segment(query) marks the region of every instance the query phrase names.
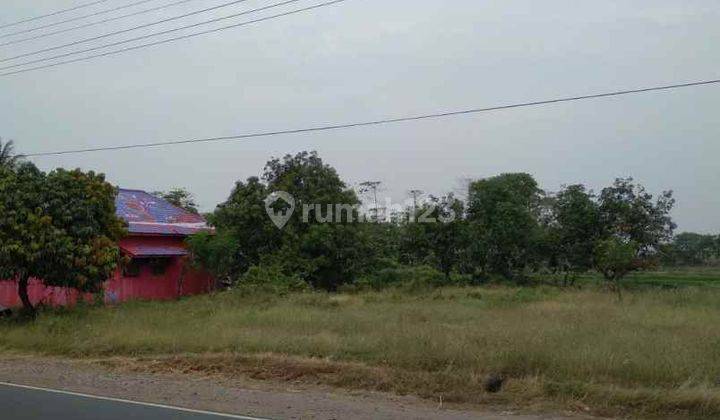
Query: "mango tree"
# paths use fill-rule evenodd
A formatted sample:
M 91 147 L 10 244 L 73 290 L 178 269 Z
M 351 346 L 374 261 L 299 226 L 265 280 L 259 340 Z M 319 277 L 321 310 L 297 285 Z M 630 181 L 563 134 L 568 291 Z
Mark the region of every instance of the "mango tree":
M 28 284 L 31 277 L 40 280 L 44 285 L 74 288 L 82 292 L 95 292 L 100 290 L 104 281 L 113 273 L 119 261 L 119 250 L 115 242 L 125 234 L 124 222 L 115 216 L 115 188 L 106 182 L 103 175 L 79 170 L 70 171 L 59 169 L 46 174 L 30 163 L 22 163 L 15 169 L 0 168 L 0 278 L 17 279 L 19 296 L 27 313 L 34 313 L 35 309 L 28 295 Z

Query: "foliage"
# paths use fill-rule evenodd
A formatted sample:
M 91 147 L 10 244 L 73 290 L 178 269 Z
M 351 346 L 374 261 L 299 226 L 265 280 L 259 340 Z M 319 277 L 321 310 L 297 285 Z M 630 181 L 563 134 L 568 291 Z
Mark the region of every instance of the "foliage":
M 631 271 L 647 268 L 657 263 L 659 251 L 664 243 L 671 239 L 673 231 L 676 226 L 671 220 L 670 212 L 675 202 L 670 191 L 663 192 L 653 203 L 653 196 L 647 192 L 643 186 L 634 184 L 632 178 L 617 178 L 613 185 L 602 190 L 598 200 L 600 221 L 603 240 L 596 245 L 595 260 L 596 267 L 608 280 L 617 282 Z
M 278 265 L 266 264 L 267 265 L 252 266 L 241 276 L 237 286 L 252 291 L 261 291 L 282 294 L 308 290 L 308 283 L 295 274 L 288 274 L 282 266 Z
M 653 203 L 653 196 L 647 192 L 643 186 L 635 184 L 632 178 L 617 178 L 613 185 L 602 190 L 599 197 L 599 207 L 601 222 L 606 235 L 613 236 L 626 241 L 634 241 L 638 246 L 639 252 L 645 256 L 653 255 L 662 243 L 670 240 L 676 225 L 671 221 L 670 213 L 675 202 L 672 196 L 672 191 L 664 191 Z
M 41 279 L 45 285 L 70 287 L 89 292 L 98 291 L 116 267 L 120 256 L 115 242 L 125 234 L 124 223 L 115 216 L 115 188 L 106 182 L 103 175 L 78 170 L 68 171 L 61 169 L 45 174 L 29 163 L 23 163 L 14 171 L 0 170 L 0 257 L 0 275 L 4 278 L 17 278 L 19 282 L 19 294 L 26 309 L 32 312 L 33 308 L 27 294 L 27 285 L 30 277 Z
M 720 259 L 720 236 L 688 232 L 684 232 L 675 236 L 671 242 L 662 248 L 663 258 L 663 262 L 669 265 L 676 266 L 696 266 L 710 264 L 712 261 Z
M 193 254 L 193 263 L 204 268 L 216 279 L 222 284 L 229 285 L 243 273 L 243 267 L 248 268 L 248 261 L 239 252 L 239 248 L 237 239 L 227 231 L 221 231 L 216 233 L 206 232 L 201 232 L 186 238 L 186 242 Z
M 198 206 L 192 193 L 183 188 L 175 188 L 168 191 L 157 191 L 152 193 L 152 195 L 163 199 L 178 207 L 182 208 L 194 214 L 199 214 Z
M 402 231 L 401 248 L 402 262 L 412 264 L 430 264 L 442 272 L 446 278 L 458 267 L 467 249 L 469 240 L 465 217 L 464 203 L 450 194 L 439 198 L 431 196 L 429 201 L 415 209 L 408 209 L 407 214 L 413 216 L 404 222 Z
M 378 290 L 394 287 L 407 291 L 416 291 L 453 285 L 458 286 L 474 284 L 469 275 L 453 274 L 449 277 L 444 273 L 434 267 L 425 265 L 420 265 L 416 266 L 402 266 L 388 267 L 376 270 L 359 278 L 354 287 L 345 290 L 361 290 L 365 289 Z
M 509 278 L 517 277 L 532 261 L 533 253 L 532 244 L 538 234 L 538 212 L 542 193 L 532 175 L 521 173 L 511 173 L 471 182 L 469 189 L 468 220 L 475 225 L 479 237 L 475 240 L 474 259 L 482 271 L 501 274 Z
M 310 227 L 309 231 L 302 236 L 299 249 L 299 255 L 307 271 L 307 280 L 314 286 L 326 290 L 334 291 L 343 284 L 353 281 L 366 267 L 367 259 L 373 257 L 373 251 L 370 247 L 370 242 L 362 229 L 358 229 L 356 225 L 317 224 Z
M 14 142 L 10 140 L 3 142 L 2 138 L 0 138 L 0 168 L 15 169 L 19 163 L 23 160 L 23 156 L 15 154 L 14 149 Z
M 596 244 L 602 233 L 602 226 L 600 222 L 600 212 L 599 207 L 592 192 L 588 192 L 583 185 L 578 184 L 564 187 L 552 200 L 550 220 L 547 224 L 546 251 L 550 260 L 548 265 L 574 278 L 579 274 L 588 271 L 593 265 L 593 260 Z
M 256 177 L 251 177 L 245 182 L 237 182 L 230 196 L 224 203 L 220 204 L 214 213 L 208 219 L 217 229 L 216 241 L 223 243 L 218 250 L 224 254 L 220 258 L 225 262 L 221 266 L 226 273 L 235 279 L 251 266 L 260 264 L 261 257 L 278 251 L 282 245 L 282 232 L 274 226 L 266 213 L 265 206 L 265 200 L 269 193 L 268 187 Z M 207 238 L 206 243 L 211 247 L 213 238 Z
M 252 177 L 237 183 L 228 199 L 208 219 L 217 229 L 217 235 L 200 235 L 189 240 L 197 259 L 218 276 L 232 282 L 239 281 L 250 267 L 282 267 L 283 273 L 296 275 L 314 287 L 333 291 L 360 278 L 371 279 L 374 274 L 395 269 L 398 265 L 432 267 L 445 275 L 445 284 L 457 273 L 477 280 L 501 277 L 514 280 L 526 280 L 531 272 L 562 273 L 566 284 L 593 268 L 608 275 L 608 279 L 616 283 L 626 274 L 652 265 L 671 236 L 675 226 L 669 215 L 674 202 L 670 191 L 655 198 L 630 178 L 620 178 L 596 195 L 581 184 L 567 186 L 555 195 L 545 194 L 531 175 L 523 173 L 508 173 L 470 183 L 467 205 L 452 195 L 433 197 L 383 221 L 372 218 L 370 223 L 360 223 L 359 199 L 340 178 L 335 169 L 324 163 L 315 152 L 303 152 L 270 160 L 265 166 L 262 178 Z M 266 212 L 290 212 L 287 223 L 279 230 Z M 636 250 L 631 262 L 620 258 L 629 248 Z M 365 190 L 374 193 L 379 183 L 364 183 Z M 288 202 L 283 192 L 293 197 Z
M 170 302 L 132 302 L 112 308 L 92 307 L 69 311 L 43 313 L 32 326 L 0 321 L 0 349 L 18 353 L 86 357 L 103 364 L 133 362 L 134 367 L 159 372 L 183 370 L 237 378 L 240 373 L 284 380 L 416 395 L 437 401 L 440 394 L 445 402 L 514 404 L 534 413 L 548 404 L 607 418 L 719 418 L 720 402 L 716 383 L 720 365 L 718 345 L 720 334 L 720 289 L 645 290 L 628 292 L 623 303 L 591 288 L 558 292 L 553 288 L 492 286 L 416 290 L 413 294 L 401 288 L 353 293 L 249 293 L 243 288 Z M 482 392 L 482 380 L 492 371 L 508 375 L 510 385 L 494 396 Z M 445 277 L 435 270 L 434 278 Z
M 595 263 L 598 270 L 604 275 L 606 279 L 616 282 L 626 275 L 630 272 L 638 268 L 638 263 L 637 254 L 639 247 L 637 243 L 633 242 L 625 242 L 618 238 L 611 238 L 599 241 L 595 249 Z
M 207 265 L 220 260 L 222 272 L 237 279 L 252 266 L 271 265 L 282 266 L 284 271 L 295 273 L 304 280 L 317 287 L 332 290 L 353 279 L 373 262 L 375 256 L 370 236 L 358 223 L 359 213 L 357 207 L 359 200 L 340 178 L 334 168 L 324 163 L 315 152 L 302 152 L 295 155 L 272 159 L 265 166 L 262 180 L 256 177 L 249 178 L 246 182 L 238 182 L 228 200 L 219 206 L 210 219 L 218 233 L 216 237 L 205 237 L 189 241 L 194 251 Z M 274 225 L 266 212 L 266 200 L 279 192 L 290 194 L 294 200 L 294 212 L 281 230 Z M 268 205 L 271 210 L 279 213 L 290 210 L 291 203 L 277 199 Z M 322 223 L 330 215 L 333 223 Z M 339 212 L 336 205 L 348 206 Z M 212 255 L 220 251 L 220 256 Z

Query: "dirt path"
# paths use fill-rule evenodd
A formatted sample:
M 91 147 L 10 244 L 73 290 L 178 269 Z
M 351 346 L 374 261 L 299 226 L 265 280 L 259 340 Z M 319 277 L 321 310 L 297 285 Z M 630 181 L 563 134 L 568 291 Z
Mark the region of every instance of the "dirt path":
M 296 390 L 292 385 L 239 378 L 229 381 L 178 374 L 144 374 L 106 368 L 91 362 L 72 360 L 18 356 L 0 356 L 0 381 L 147 402 L 158 403 L 190 408 L 277 419 L 402 419 L 488 419 L 529 420 L 567 418 L 588 418 L 559 414 L 523 415 L 506 412 L 483 412 L 435 404 L 417 398 L 370 392 L 347 392 L 330 388 L 304 386 Z

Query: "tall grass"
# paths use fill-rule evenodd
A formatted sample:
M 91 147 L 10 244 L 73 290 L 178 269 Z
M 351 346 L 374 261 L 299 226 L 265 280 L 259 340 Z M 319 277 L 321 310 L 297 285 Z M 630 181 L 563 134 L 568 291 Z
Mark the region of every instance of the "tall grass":
M 385 388 L 428 396 L 440 394 L 457 401 L 483 402 L 481 381 L 486 374 L 497 373 L 510 376 L 510 392 L 517 403 L 525 398 L 547 398 L 557 401 L 579 401 L 615 414 L 624 413 L 720 416 L 720 290 L 710 289 L 646 290 L 629 292 L 621 303 L 612 294 L 591 290 L 564 291 L 552 288 L 479 287 L 443 289 L 411 294 L 393 290 L 352 294 L 299 293 L 282 296 L 229 292 L 172 302 L 136 302 L 109 308 L 86 308 L 42 314 L 34 324 L 0 324 L 0 349 L 72 356 L 126 356 L 208 354 L 267 354 L 321 358 L 329 363 L 358 362 L 365 366 L 387 369 L 393 379 Z

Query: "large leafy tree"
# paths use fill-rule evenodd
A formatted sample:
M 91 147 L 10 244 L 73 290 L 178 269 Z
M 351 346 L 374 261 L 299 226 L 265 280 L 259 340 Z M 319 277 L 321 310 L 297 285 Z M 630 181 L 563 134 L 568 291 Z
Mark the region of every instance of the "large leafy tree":
M 565 186 L 552 200 L 550 220 L 548 228 L 548 236 L 551 244 L 548 248 L 552 260 L 550 264 L 566 274 L 566 280 L 592 268 L 596 244 L 601 237 L 603 231 L 600 219 L 600 209 L 595 199 L 595 195 L 580 184 Z
M 472 182 L 469 188 L 468 219 L 473 225 L 477 236 L 473 248 L 474 259 L 482 270 L 503 275 L 507 277 L 515 277 L 531 263 L 534 253 L 533 245 L 539 232 L 538 228 L 539 206 L 543 195 L 532 175 L 521 173 L 510 173 Z
M 428 241 L 433 259 L 438 269 L 449 279 L 450 275 L 460 262 L 468 243 L 467 227 L 464 217 L 464 203 L 451 194 L 439 198 L 431 197 L 432 209 L 430 219 L 424 226 L 428 235 Z
M 209 220 L 217 229 L 216 234 L 199 234 L 188 239 L 197 261 L 206 267 L 218 277 L 232 282 L 251 267 L 260 263 L 262 256 L 278 251 L 282 245 L 282 232 L 273 225 L 265 211 L 265 200 L 269 194 L 267 186 L 257 177 L 251 177 L 244 182 L 238 181 L 228 199 L 217 207 L 216 211 L 209 216 Z
M 361 229 L 355 224 L 315 224 L 300 238 L 299 251 L 299 258 L 291 268 L 295 271 L 305 272 L 305 279 L 315 287 L 330 291 L 334 291 L 341 285 L 352 282 L 358 274 L 364 271 L 373 252 L 367 230 Z
M 368 245 L 369 237 L 357 223 L 359 199 L 340 178 L 334 168 L 324 163 L 316 152 L 303 152 L 270 160 L 265 166 L 262 179 L 254 177 L 238 183 L 227 201 L 219 206 L 210 219 L 217 229 L 216 237 L 200 237 L 191 241 L 198 255 L 213 256 L 212 252 L 203 252 L 215 246 L 214 242 L 224 240 L 222 246 L 217 246 L 224 254 L 223 258 L 212 257 L 227 264 L 224 269 L 228 276 L 236 278 L 246 272 L 251 266 L 260 264 L 281 266 L 289 273 L 296 274 L 315 286 L 331 290 L 343 283 L 352 281 L 370 259 L 372 248 Z M 293 197 L 294 211 L 281 229 L 274 225 L 266 212 L 266 198 L 281 192 L 286 193 Z M 278 212 L 288 211 L 291 205 L 281 199 L 269 204 L 272 210 Z M 339 213 L 336 205 L 345 206 Z
M 31 278 L 38 279 L 48 286 L 65 286 L 88 292 L 100 291 L 103 283 L 115 269 L 119 260 L 119 251 L 115 242 L 125 234 L 124 222 L 115 216 L 115 188 L 106 182 L 103 175 L 90 172 L 58 170 L 45 174 L 29 163 L 23 163 L 14 171 L 0 168 L 0 278 L 17 278 L 19 296 L 25 308 L 31 312 L 35 312 L 28 294 L 28 283 Z
M 632 178 L 617 178 L 613 185 L 602 190 L 598 198 L 601 222 L 607 234 L 628 241 L 636 242 L 640 253 L 644 255 L 650 255 L 656 252 L 660 244 L 669 241 L 672 237 L 676 225 L 672 220 L 670 214 L 675 202 L 672 191 L 665 191 L 654 200 L 652 194 L 648 193 L 644 186 L 635 183 Z
M 301 234 L 309 229 L 314 224 L 327 222 L 323 221 L 328 215 L 328 206 L 332 206 L 333 221 L 341 224 L 358 219 L 358 214 L 357 210 L 337 212 L 336 205 L 354 206 L 361 204 L 356 193 L 343 182 L 334 168 L 324 163 L 317 153 L 304 151 L 294 155 L 286 155 L 282 159 L 276 158 L 269 161 L 265 166 L 263 178 L 267 184 L 269 193 L 280 192 L 288 193 L 294 198 L 296 209 L 283 231 L 287 234 Z
M 403 262 L 414 265 L 421 264 L 432 265 L 445 274 L 446 280 L 454 270 L 458 268 L 466 252 L 470 239 L 465 214 L 464 203 L 451 194 L 441 197 L 431 196 L 427 202 L 408 210 L 408 214 L 413 214 L 413 217 L 402 225 L 402 234 L 400 242 L 400 254 Z
M 602 240 L 596 248 L 595 253 L 596 268 L 605 275 L 606 279 L 617 282 L 629 272 L 649 267 L 657 263 L 659 252 L 662 246 L 670 241 L 676 226 L 671 218 L 670 213 L 675 202 L 672 196 L 672 191 L 665 191 L 655 199 L 643 186 L 635 183 L 632 178 L 617 178 L 613 185 L 602 190 L 598 199 L 600 218 L 602 229 Z M 628 261 L 629 254 L 633 256 L 632 260 Z M 616 263 L 616 267 L 611 266 Z

